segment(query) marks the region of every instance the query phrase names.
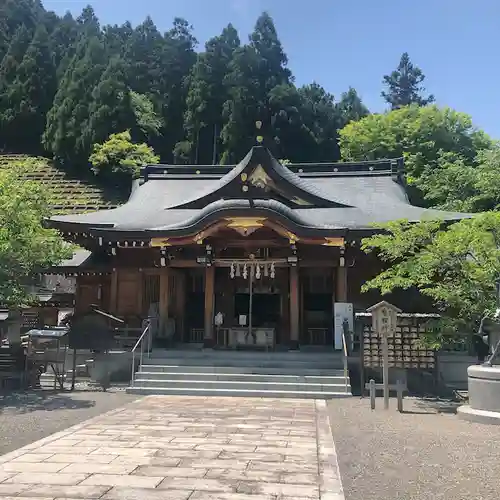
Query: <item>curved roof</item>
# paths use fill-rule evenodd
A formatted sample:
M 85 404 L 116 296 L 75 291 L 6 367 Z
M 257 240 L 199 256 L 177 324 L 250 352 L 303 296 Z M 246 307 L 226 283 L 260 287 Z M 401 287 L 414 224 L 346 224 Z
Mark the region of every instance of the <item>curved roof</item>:
M 344 169 L 341 164 L 325 164 L 287 168 L 272 157 L 268 150 L 262 147 L 254 147 L 240 164 L 219 174 L 213 174 L 209 167 L 161 166 L 150 167 L 150 173 L 144 174 L 144 182 L 133 191 L 127 203 L 115 209 L 91 213 L 52 217 L 49 224 L 62 230 L 131 233 L 147 237 L 147 233 L 180 234 L 198 231 L 217 218 L 262 214 L 279 219 L 308 233 L 335 231 L 340 229 L 373 230 L 374 225 L 397 219 L 416 221 L 427 219 L 458 220 L 470 216 L 466 214 L 420 208 L 410 204 L 403 184 L 395 173 L 391 162 L 379 162 L 375 165 L 350 164 Z

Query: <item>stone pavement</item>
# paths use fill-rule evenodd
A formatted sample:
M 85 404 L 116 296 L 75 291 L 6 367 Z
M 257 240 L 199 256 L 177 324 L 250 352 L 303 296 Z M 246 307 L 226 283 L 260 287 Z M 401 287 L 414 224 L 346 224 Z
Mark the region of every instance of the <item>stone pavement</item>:
M 131 500 L 225 500 L 303 500 L 307 499 L 344 500 L 325 400 L 311 400 L 149 396 L 0 457 L 0 499 L 14 498 Z

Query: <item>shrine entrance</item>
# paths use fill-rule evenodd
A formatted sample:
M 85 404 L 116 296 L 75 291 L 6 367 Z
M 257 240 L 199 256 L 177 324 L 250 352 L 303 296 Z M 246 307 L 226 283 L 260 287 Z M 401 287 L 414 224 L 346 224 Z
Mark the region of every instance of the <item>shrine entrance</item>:
M 277 263 L 258 260 L 243 261 L 219 262 L 220 267 L 216 271 L 216 298 L 215 302 L 216 314 L 222 314 L 215 326 L 217 330 L 217 343 L 218 347 L 240 348 L 247 347 L 274 348 L 276 344 L 281 342 L 284 327 L 283 320 L 284 301 L 288 299 L 287 294 L 283 297 L 283 290 L 287 290 L 287 268 L 278 268 Z

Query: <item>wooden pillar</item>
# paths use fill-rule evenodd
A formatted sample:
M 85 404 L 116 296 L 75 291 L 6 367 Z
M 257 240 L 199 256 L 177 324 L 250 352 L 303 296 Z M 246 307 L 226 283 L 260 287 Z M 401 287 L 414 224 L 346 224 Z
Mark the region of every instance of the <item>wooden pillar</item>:
M 117 314 L 118 309 L 118 305 L 117 301 L 118 297 L 118 273 L 117 269 L 113 269 L 111 276 L 110 299 L 110 312 L 113 314 Z
M 290 267 L 290 288 L 289 292 L 290 296 L 290 349 L 299 349 L 299 320 L 300 316 L 299 311 L 299 278 L 298 267 Z
M 164 336 L 168 318 L 169 316 L 169 273 L 169 269 L 164 267 L 160 273 L 159 306 L 159 314 L 160 318 L 159 325 L 159 330 L 160 338 Z
M 339 262 L 339 267 L 337 268 L 336 291 L 336 302 L 347 302 L 348 289 L 347 284 L 347 268 L 345 265 L 345 258 L 342 252 Z
M 213 347 L 215 343 L 214 334 L 214 310 L 215 288 L 215 266 L 206 267 L 205 282 L 205 294 L 204 317 L 204 343 L 205 347 Z

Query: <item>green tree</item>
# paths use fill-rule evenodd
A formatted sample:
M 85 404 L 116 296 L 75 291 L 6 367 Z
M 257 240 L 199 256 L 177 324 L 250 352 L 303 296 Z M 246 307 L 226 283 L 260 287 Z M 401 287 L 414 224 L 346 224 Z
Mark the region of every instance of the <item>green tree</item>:
M 335 103 L 334 96 L 325 91 L 325 89 L 318 84 L 314 83 L 302 87 L 298 89 L 302 101 L 301 106 L 301 114 L 305 124 L 310 131 L 314 138 L 314 147 L 305 150 L 304 153 L 308 155 L 308 161 L 328 162 L 340 160 L 340 152 L 338 144 L 338 129 L 342 126 L 341 117 Z
M 363 241 L 363 249 L 367 252 L 375 252 L 386 265 L 386 269 L 364 285 L 363 290 L 377 289 L 384 294 L 414 288 L 424 295 L 431 298 L 440 310 L 444 319 L 441 328 L 448 331 L 476 332 L 480 318 L 488 311 L 494 311 L 496 307 L 496 284 L 500 277 L 500 212 L 486 212 L 473 218 L 460 221 L 445 227 L 441 221 L 429 221 L 413 224 L 403 221 L 392 222 L 384 226 L 385 234 L 379 234 Z
M 466 163 L 473 162 L 478 151 L 491 147 L 492 141 L 488 136 L 474 127 L 470 116 L 455 111 L 449 108 L 439 108 L 435 106 L 420 107 L 412 105 L 400 109 L 380 114 L 372 114 L 356 122 L 351 122 L 340 131 L 340 145 L 342 158 L 348 161 L 371 160 L 385 158 L 405 157 L 408 179 L 411 183 L 436 167 L 442 153 L 453 153 L 463 158 Z
M 224 80 L 229 71 L 229 67 L 235 51 L 241 44 L 236 30 L 230 23 L 223 31 L 221 35 L 210 39 L 205 46 L 205 52 L 199 54 L 189 78 L 189 88 L 186 101 L 186 110 L 184 118 L 184 125 L 186 133 L 186 144 L 179 144 L 176 148 L 176 156 L 184 158 L 185 156 L 192 158 L 191 162 L 203 164 L 210 164 L 217 161 L 218 157 L 219 144 L 218 137 L 224 124 L 223 115 L 224 104 L 229 98 L 228 89 L 224 84 Z M 179 155 L 180 150 L 185 151 Z
M 88 128 L 83 126 L 90 118 L 90 108 L 93 99 L 92 91 L 98 84 L 108 64 L 108 58 L 104 44 L 99 36 L 93 36 L 88 37 L 81 36 L 73 59 L 67 69 L 56 94 L 53 105 L 47 116 L 46 128 L 43 137 L 43 143 L 47 151 L 51 152 L 60 163 L 84 163 L 89 156 Z M 90 33 L 95 31 L 92 23 L 89 28 Z M 85 132 L 85 136 L 81 135 Z
M 126 66 L 123 60 L 118 57 L 113 57 L 101 77 L 92 94 L 87 118 L 82 124 L 82 130 L 77 145 L 82 152 L 91 152 L 93 144 L 103 142 L 113 133 L 119 130 L 136 128 L 136 119 L 132 106 L 130 93 L 126 81 Z
M 162 56 L 165 45 L 165 40 L 149 16 L 145 21 L 136 27 L 130 37 L 124 51 L 124 59 L 128 65 L 128 78 L 131 90 L 140 94 L 155 98 L 152 101 L 159 105 L 162 99 Z
M 185 19 L 175 18 L 171 29 L 164 35 L 164 46 L 161 52 L 160 69 L 160 91 L 159 91 L 161 115 L 164 122 L 163 137 L 153 142 L 157 150 L 167 161 L 173 158 L 173 152 L 176 144 L 184 138 L 184 128 L 183 119 L 186 109 L 186 99 L 188 91 L 188 78 L 196 59 L 194 48 L 197 42 L 192 33 L 193 29 Z
M 425 80 L 425 76 L 420 68 L 414 65 L 409 58 L 409 54 L 405 52 L 402 55 L 399 63 L 397 69 L 390 74 L 383 77 L 384 84 L 387 88 L 387 92 L 383 91 L 381 95 L 391 107 L 394 110 L 412 104 L 423 106 L 432 103 L 435 99 L 433 95 L 424 96 L 425 88 L 420 84 Z
M 8 88 L 15 80 L 19 66 L 20 65 L 29 46 L 31 39 L 31 34 L 27 28 L 23 25 L 21 25 L 16 32 L 12 39 L 7 52 L 3 58 L 0 65 L 0 92 L 4 92 L 8 90 Z
M 359 120 L 369 115 L 369 110 L 363 103 L 355 88 L 350 87 L 348 91 L 343 93 L 342 94 L 340 99 L 336 106 L 337 108 L 337 113 L 339 117 L 339 121 L 340 129 L 344 127 L 351 122 Z
M 0 65 L 0 147 L 10 149 L 13 147 L 10 141 L 12 137 L 8 129 L 10 102 L 10 96 L 11 88 L 15 80 L 18 73 L 19 67 L 22 62 L 27 49 L 29 46 L 31 38 L 29 30 L 22 24 L 16 32 L 10 44 L 7 52 L 3 58 Z
M 447 210 L 454 210 L 466 212 L 480 212 L 500 209 L 500 145 L 495 145 L 488 149 L 480 150 L 473 162 L 467 162 L 462 158 L 452 153 L 441 153 L 435 168 L 419 179 L 417 185 L 424 194 L 425 199 L 433 206 Z
M 46 115 L 52 104 L 53 99 L 57 89 L 56 72 L 49 46 L 49 38 L 44 25 L 40 25 L 17 71 L 17 75 L 12 85 L 8 87 L 0 100 L 4 105 L 0 113 L 0 126 L 4 133 L 4 137 L 11 149 L 28 152 L 40 152 L 41 137 L 45 127 Z
M 161 116 L 156 112 L 152 100 L 146 95 L 131 91 L 130 92 L 130 104 L 135 117 L 137 132 L 140 136 L 140 140 L 150 141 L 161 136 L 161 132 L 164 125 L 164 122 Z
M 72 251 L 55 230 L 47 229 L 43 227 L 43 220 L 50 215 L 48 195 L 40 183 L 36 183 L 19 178 L 19 171 L 22 167 L 18 164 L 15 169 L 0 169 L 0 305 L 12 307 L 18 307 L 30 303 L 30 298 L 26 286 L 34 276 L 42 270 L 60 263 L 63 259 L 71 257 Z
M 255 121 L 262 121 L 264 134 L 268 136 L 272 126 L 273 114 L 269 102 L 271 90 L 280 85 L 290 84 L 291 74 L 287 66 L 288 60 L 280 41 L 272 19 L 267 13 L 263 13 L 256 22 L 255 28 L 250 37 L 250 43 L 236 50 L 230 65 L 230 70 L 225 80 L 229 90 L 230 99 L 226 102 L 224 115 L 226 122 L 222 132 L 223 145 L 225 149 L 222 160 L 226 163 L 239 160 L 255 142 Z
M 37 26 L 44 21 L 45 12 L 41 4 L 38 0 L 3 0 L 0 4 L 0 60 L 4 57 L 15 34 L 22 26 L 29 34 L 30 40 Z
M 75 53 L 76 47 L 76 43 L 79 33 L 79 26 L 77 22 L 69 12 L 62 17 L 50 35 L 50 46 L 53 57 L 54 64 L 56 68 L 58 81 L 60 81 L 64 74 Z
M 157 164 L 159 161 L 159 156 L 155 155 L 153 149 L 146 144 L 134 144 L 131 140 L 130 132 L 127 131 L 111 135 L 107 141 L 101 144 L 94 145 L 93 152 L 89 159 L 94 173 L 108 179 L 116 179 L 120 182 L 127 182 L 132 178 L 139 176 L 140 167 L 149 164 Z

